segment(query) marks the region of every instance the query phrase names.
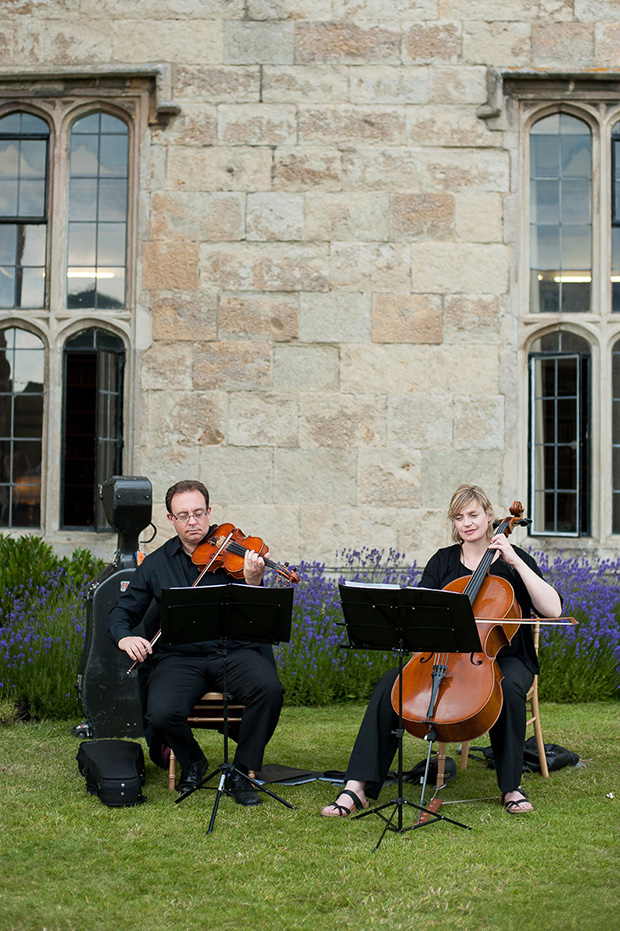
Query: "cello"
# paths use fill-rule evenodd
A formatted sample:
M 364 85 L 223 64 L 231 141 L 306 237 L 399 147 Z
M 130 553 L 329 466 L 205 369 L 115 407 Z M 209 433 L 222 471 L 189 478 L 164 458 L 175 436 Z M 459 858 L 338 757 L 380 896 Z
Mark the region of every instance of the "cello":
M 421 739 L 431 734 L 440 741 L 448 742 L 474 739 L 487 731 L 496 721 L 502 709 L 503 698 L 501 683 L 503 677 L 496 659 L 499 650 L 511 642 L 519 627 L 522 612 L 511 584 L 506 579 L 488 574 L 496 552 L 488 548 L 473 575 L 457 578 L 444 587 L 445 591 L 464 593 L 469 599 L 476 619 L 482 647 L 482 653 L 446 653 L 414 654 L 404 668 L 402 678 L 402 712 L 404 729 Z M 523 506 L 516 500 L 510 508 L 510 515 L 496 525 L 495 536 L 502 533 L 508 536 L 517 525 L 526 525 L 530 521 L 523 518 Z M 392 690 L 392 705 L 395 711 L 399 709 L 400 687 L 398 679 Z

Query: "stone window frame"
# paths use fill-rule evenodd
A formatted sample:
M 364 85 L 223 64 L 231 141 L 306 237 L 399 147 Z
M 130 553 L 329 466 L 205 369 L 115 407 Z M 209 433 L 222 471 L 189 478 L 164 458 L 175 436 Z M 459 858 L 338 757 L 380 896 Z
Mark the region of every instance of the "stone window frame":
M 19 308 L 0 312 L 0 326 L 30 330 L 42 340 L 46 351 L 45 368 L 42 460 L 41 523 L 36 530 L 52 540 L 66 541 L 69 536 L 74 545 L 87 545 L 92 531 L 78 532 L 61 529 L 61 472 L 62 438 L 60 426 L 63 392 L 63 361 L 65 343 L 83 329 L 93 327 L 108 331 L 122 340 L 126 359 L 123 408 L 125 452 L 123 466 L 126 473 L 132 470 L 134 423 L 132 398 L 135 394 L 136 373 L 131 349 L 136 343 L 136 322 L 138 302 L 138 243 L 140 174 L 146 171 L 140 160 L 145 138 L 152 128 L 164 128 L 180 108 L 170 100 L 171 76 L 170 66 L 149 66 L 121 69 L 104 66 L 50 70 L 11 69 L 0 71 L 0 116 L 20 108 L 42 118 L 50 125 L 49 162 L 49 204 L 47 270 L 61 269 L 60 275 L 51 273 L 45 308 L 26 310 Z M 70 131 L 75 119 L 100 109 L 126 121 L 129 131 L 129 175 L 126 305 L 121 309 L 67 309 L 63 275 L 66 262 L 68 162 Z
M 477 110 L 479 118 L 485 120 L 489 129 L 505 133 L 506 146 L 513 153 L 515 168 L 511 192 L 517 203 L 518 217 L 512 230 L 512 250 L 516 260 L 516 272 L 511 288 L 511 302 L 518 325 L 517 345 L 519 384 L 517 417 L 520 435 L 529 435 L 529 357 L 533 344 L 546 333 L 566 329 L 587 340 L 591 350 L 592 382 L 590 420 L 591 472 L 593 479 L 590 488 L 591 527 L 588 537 L 579 537 L 578 544 L 593 548 L 609 546 L 616 549 L 618 537 L 612 533 L 612 349 L 620 338 L 620 314 L 611 311 L 611 135 L 613 126 L 620 121 L 620 72 L 504 70 L 489 69 L 487 75 L 488 101 Z M 546 314 L 529 312 L 529 129 L 535 121 L 558 111 L 570 114 L 588 123 L 592 132 L 592 180 L 593 234 L 592 303 L 590 312 Z M 520 474 L 530 481 L 530 456 L 526 443 L 519 451 Z

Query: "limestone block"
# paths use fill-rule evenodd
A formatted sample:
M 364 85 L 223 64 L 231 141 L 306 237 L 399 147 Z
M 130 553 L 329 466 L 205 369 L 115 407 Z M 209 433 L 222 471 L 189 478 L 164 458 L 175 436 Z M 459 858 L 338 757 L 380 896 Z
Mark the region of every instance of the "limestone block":
M 313 345 L 307 346 L 275 345 L 273 351 L 273 384 L 275 389 L 284 392 L 336 391 L 338 388 L 339 360 L 338 348 L 334 346 Z
M 193 103 L 185 103 L 179 115 L 165 129 L 154 132 L 154 138 L 164 146 L 209 146 L 215 144 L 217 123 L 215 107 L 211 104 Z
M 215 522 L 229 522 L 232 518 L 224 503 L 234 502 L 236 506 L 270 500 L 273 481 L 273 450 L 269 449 L 243 448 L 223 445 L 211 446 L 200 449 L 200 473 L 211 494 L 213 511 Z M 256 535 L 259 531 L 249 517 L 239 525 L 242 531 L 250 535 Z
M 311 393 L 300 395 L 299 429 L 300 443 L 301 447 L 329 447 L 349 449 L 360 447 L 384 447 L 386 442 L 386 397 L 369 395 L 347 395 L 340 393 Z
M 222 15 L 222 0 L 140 0 L 139 10 L 146 19 L 153 20 L 174 21 L 178 20 L 192 22 L 200 18 L 214 20 Z M 55 0 L 55 7 L 70 4 L 75 8 L 79 7 L 81 14 L 94 18 L 107 19 L 111 18 L 122 19 L 127 13 L 127 0 L 59 0 Z M 225 0 L 226 14 L 228 18 L 242 18 L 245 14 L 245 0 Z
M 190 193 L 182 191 L 171 194 L 154 194 L 151 201 L 151 238 L 167 240 L 214 241 L 237 241 L 243 238 L 245 229 L 244 217 L 245 207 L 245 195 L 237 192 Z
M 576 20 L 588 22 L 609 21 L 617 21 L 618 17 L 618 9 L 617 2 L 610 2 L 610 0 L 574 0 L 574 16 Z
M 22 62 L 39 61 L 43 63 L 60 65 L 81 63 L 94 64 L 107 62 L 113 59 L 113 28 L 111 23 L 102 21 L 96 32 L 88 22 L 72 20 L 38 20 L 28 17 L 30 21 L 24 35 L 18 30 L 15 37 L 15 52 L 17 56 L 23 54 Z M 28 48 L 31 41 L 33 46 Z
M 296 20 L 329 20 L 332 12 L 332 0 L 294 0 L 293 4 L 290 0 L 247 0 L 247 17 L 252 20 L 285 20 L 289 18 Z
M 436 449 L 451 448 L 453 444 L 453 405 L 451 395 L 445 389 L 441 392 L 428 393 L 420 391 L 413 394 L 399 395 L 391 394 L 388 399 L 388 434 L 387 443 L 388 447 L 415 449 L 431 448 Z
M 593 61 L 594 49 L 594 24 L 578 23 L 544 23 L 532 25 L 532 60 L 535 65 L 556 65 L 561 64 L 574 66 L 578 64 L 588 65 Z
M 274 161 L 273 188 L 296 191 L 317 190 L 337 191 L 342 188 L 341 173 L 341 153 L 337 148 L 315 147 L 308 148 L 282 146 L 275 149 Z M 262 188 L 269 188 L 271 184 L 263 184 Z
M 434 20 L 437 16 L 437 0 L 410 0 L 333 0 L 333 19 L 353 19 L 357 22 L 410 22 L 413 18 L 417 20 Z
M 509 153 L 499 149 L 464 148 L 446 149 L 433 149 L 429 147 L 422 150 L 419 160 L 423 163 L 425 190 L 445 190 L 455 193 L 465 190 L 494 191 L 505 193 L 510 190 L 510 174 Z
M 347 344 L 341 347 L 341 362 L 340 383 L 341 391 L 346 394 L 367 393 L 381 394 L 387 392 L 401 395 L 422 390 L 428 390 L 427 372 L 430 348 L 425 345 L 399 343 L 393 344 Z
M 299 320 L 298 297 L 290 294 L 248 295 L 230 295 L 222 294 L 219 300 L 218 323 L 218 334 L 220 339 L 253 338 L 265 340 L 284 341 L 295 340 L 298 335 Z
M 503 199 L 499 194 L 488 192 L 461 192 L 455 196 L 455 216 L 456 240 L 466 242 L 494 242 L 501 243 L 503 239 Z
M 222 62 L 223 38 L 222 23 L 216 19 L 212 20 L 204 19 L 188 21 L 175 20 L 173 29 L 170 23 L 164 20 L 124 18 L 112 23 L 113 38 L 112 45 L 113 60 L 125 62 L 164 61 L 195 64 L 218 63 Z M 98 38 L 98 30 L 92 34 Z
M 274 454 L 274 500 L 279 503 L 294 504 L 320 504 L 330 507 L 336 506 L 340 507 L 355 505 L 357 492 L 357 453 L 354 449 L 275 449 Z
M 295 62 L 302 64 L 314 62 L 328 62 L 355 63 L 366 65 L 375 62 L 387 62 L 400 63 L 400 35 L 398 30 L 392 30 L 374 25 L 362 25 L 350 21 L 346 22 L 303 22 L 298 24 L 295 30 Z
M 471 344 L 464 339 L 461 344 L 444 344 L 440 346 L 429 348 L 425 374 L 427 391 L 445 392 L 447 384 L 452 395 L 494 396 L 499 393 L 499 356 L 496 348 L 481 345 L 472 340 Z M 463 364 L 463 359 L 467 359 L 467 364 Z
M 422 502 L 425 507 L 441 509 L 445 516 L 452 493 L 462 483 L 477 484 L 484 489 L 492 502 L 496 502 L 499 479 L 501 475 L 501 453 L 497 450 L 479 449 L 473 438 L 471 445 L 464 449 L 455 450 L 447 449 L 438 449 L 424 450 L 422 460 Z
M 409 252 L 410 247 L 406 244 L 391 243 L 333 242 L 331 249 L 331 285 L 334 290 L 355 291 L 388 291 L 409 293 L 411 286 L 411 262 Z
M 211 147 L 198 150 L 186 147 L 172 148 L 168 155 L 167 189 L 175 191 L 242 191 L 269 190 L 271 186 L 271 169 L 272 159 L 271 150 L 266 147 L 236 147 Z
M 192 345 L 188 342 L 183 343 L 158 341 L 153 343 L 150 348 L 143 353 L 141 359 L 141 387 L 143 391 L 176 389 L 177 390 L 191 390 L 192 386 L 191 368 L 192 364 Z
M 174 242 L 148 241 L 143 244 L 143 287 L 148 290 L 165 290 L 186 289 L 195 290 L 198 286 L 198 247 L 196 243 L 184 242 Z
M 404 562 L 409 565 L 416 564 L 421 571 L 428 561 L 437 549 L 450 545 L 451 541 L 445 512 L 446 508 L 440 509 L 428 509 L 422 507 L 413 509 L 401 509 L 397 518 L 397 550 L 404 555 Z
M 239 66 L 214 65 L 210 66 L 200 65 L 190 66 L 176 63 L 174 71 L 173 86 L 173 96 L 175 100 L 185 98 L 196 98 L 205 103 L 218 103 L 233 100 L 238 104 L 260 101 L 260 67 L 255 65 Z
M 202 244 L 201 249 L 201 279 L 205 288 L 217 287 L 224 290 L 257 291 L 321 291 L 329 288 L 329 269 L 327 246 L 319 245 L 268 243 L 263 244 L 245 243 L 241 244 Z
M 304 195 L 300 193 L 277 192 L 247 194 L 247 239 L 265 241 L 284 241 L 299 240 L 311 237 L 304 237 Z
M 408 508 L 420 506 L 421 492 L 421 451 L 408 443 L 407 438 L 403 437 L 400 447 L 385 450 L 365 449 L 359 451 L 358 480 L 358 504 L 363 505 L 375 505 L 381 508 L 388 507 L 399 507 Z
M 373 241 L 388 239 L 388 196 L 382 192 L 361 193 L 352 199 L 350 193 L 328 193 L 311 191 L 306 196 L 306 240 L 368 240 Z
M 508 60 L 516 67 L 526 67 L 531 64 L 531 22 L 506 21 L 494 22 L 465 21 L 463 25 L 463 60 L 465 64 L 503 66 Z
M 300 537 L 304 545 L 304 556 L 313 560 L 320 561 L 331 567 L 343 567 L 343 550 L 359 551 L 360 546 L 366 545 L 381 550 L 388 551 L 397 545 L 396 521 L 398 516 L 398 508 L 383 508 L 372 514 L 370 520 L 366 510 L 358 506 L 327 509 L 320 505 L 300 506 L 299 515 Z
M 415 243 L 410 246 L 414 289 L 421 292 L 454 293 L 473 293 L 502 294 L 506 292 L 508 284 L 509 252 L 507 247 L 499 244 L 481 245 L 462 243 Z
M 154 492 L 163 500 L 166 491 L 174 482 L 187 478 L 198 477 L 199 449 L 198 445 L 184 446 L 174 443 L 168 447 L 163 447 L 157 441 L 157 437 L 151 437 L 149 442 L 141 444 L 136 451 L 136 474 L 148 476 L 153 486 Z M 160 534 L 166 539 L 173 535 L 170 531 L 170 525 L 165 515 L 165 509 L 161 507 L 156 510 L 156 524 L 158 531 L 158 539 Z
M 235 390 L 241 388 L 256 388 L 270 385 L 272 380 L 272 357 L 270 344 L 237 340 L 229 341 L 218 340 L 217 342 L 197 342 L 194 346 L 192 373 L 192 383 L 195 388 L 201 390 Z
M 318 65 L 263 66 L 262 99 L 265 103 L 292 103 L 297 105 L 301 102 L 306 104 L 315 103 L 340 103 L 348 98 L 348 83 L 349 70 L 346 66 L 327 64 Z
M 247 534 L 261 537 L 270 548 L 271 559 L 280 563 L 287 562 L 292 565 L 298 565 L 302 557 L 300 550 L 300 540 L 297 509 L 289 506 L 270 504 L 256 504 L 257 500 L 261 501 L 261 494 L 246 503 L 238 503 L 234 500 L 225 500 L 219 495 L 213 495 L 213 514 L 217 522 L 230 522 Z M 204 449 L 200 452 L 201 468 L 206 476 L 212 475 L 208 460 L 210 450 Z M 268 569 L 266 574 L 267 578 L 273 577 L 273 570 Z M 218 475 L 214 475 L 215 489 L 217 490 Z M 265 490 L 263 486 L 262 494 L 264 498 Z M 279 579 L 276 584 L 284 584 Z
M 344 105 L 315 108 L 311 107 L 299 107 L 299 140 L 302 145 L 318 145 L 348 143 L 404 144 L 406 139 L 406 119 L 400 108 L 350 106 Z
M 485 122 L 479 119 L 473 106 L 441 105 L 432 105 L 407 108 L 407 132 L 412 145 L 467 147 L 501 145 L 502 140 L 498 133 L 490 133 Z
M 455 202 L 454 195 L 447 193 L 399 193 L 390 195 L 390 239 L 402 241 L 435 240 L 444 240 L 452 237 L 454 224 Z
M 453 398 L 454 426 L 454 449 L 469 449 L 473 444 L 478 449 L 495 449 L 500 451 L 504 449 L 504 398 L 500 396 L 485 397 L 467 396 L 458 396 Z
M 215 293 L 183 291 L 173 292 L 154 292 L 152 302 L 153 340 L 186 341 L 217 339 L 217 297 Z
M 224 25 L 224 62 L 232 64 L 278 64 L 285 65 L 294 63 L 294 40 L 293 23 L 288 21 L 270 22 L 246 22 L 226 21 Z
M 284 394 L 274 394 L 242 391 L 230 393 L 229 398 L 229 444 L 234 446 L 271 447 L 298 447 L 298 418 L 299 398 Z
M 468 67 L 462 65 L 438 64 L 431 66 L 428 79 L 429 91 L 428 102 L 440 106 L 459 104 L 463 106 L 469 104 L 483 104 L 487 98 L 487 87 L 486 83 L 487 71 L 486 67 L 473 65 Z M 465 50 L 467 24 L 464 24 L 463 42 Z M 478 28 L 483 24 L 477 23 Z
M 497 296 L 485 295 L 445 295 L 444 339 L 448 343 L 458 343 L 465 340 L 469 343 L 481 343 L 498 344 L 502 325 L 502 306 L 500 300 Z
M 301 293 L 300 301 L 299 339 L 305 342 L 337 343 L 370 342 L 371 334 L 371 295 L 358 293 L 340 293 L 331 291 L 326 293 Z
M 620 23 L 612 24 L 597 24 L 595 27 L 595 59 L 599 64 L 615 68 L 620 58 Z
M 573 16 L 572 10 L 573 0 L 506 0 L 498 11 L 497 0 L 442 0 L 442 16 L 456 20 L 484 21 L 491 22 L 495 20 L 512 21 L 525 21 L 530 20 L 551 21 L 572 20 Z
M 425 66 L 420 67 L 396 65 L 365 65 L 350 67 L 350 99 L 352 103 L 365 104 L 424 104 L 428 102 L 429 92 L 429 69 Z
M 148 392 L 146 403 L 145 430 L 144 442 L 148 443 L 150 439 L 157 438 L 162 448 L 178 445 L 189 446 L 219 445 L 223 442 L 226 432 L 226 396 L 224 391 L 183 391 L 170 390 Z
M 218 138 L 221 143 L 227 145 L 267 145 L 296 144 L 297 138 L 296 107 L 288 105 L 273 105 L 260 103 L 234 105 L 222 104 L 218 105 Z
M 445 22 L 418 22 L 405 29 L 403 37 L 403 59 L 404 63 L 413 62 L 428 62 L 435 63 L 439 61 L 450 62 L 455 62 L 460 59 L 461 51 L 461 24 L 457 22 L 443 21 Z
M 402 146 L 381 149 L 364 147 L 358 147 L 342 151 L 342 187 L 348 190 L 377 190 L 389 192 L 422 192 L 428 185 L 426 165 L 419 152 L 411 147 Z
M 443 338 L 442 329 L 443 315 L 441 299 L 438 295 L 404 294 L 376 294 L 373 298 L 372 337 L 374 342 L 383 343 L 417 343 L 430 344 L 441 343 Z

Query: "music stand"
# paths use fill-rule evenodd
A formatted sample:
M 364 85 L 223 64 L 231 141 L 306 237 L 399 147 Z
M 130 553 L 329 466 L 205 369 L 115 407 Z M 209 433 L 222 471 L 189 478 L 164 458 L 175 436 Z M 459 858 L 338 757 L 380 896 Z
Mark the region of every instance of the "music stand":
M 433 686 L 428 719 L 429 733 L 426 738 L 429 742 L 420 806 L 403 798 L 403 724 L 402 707 L 403 655 L 410 652 L 430 653 L 481 652 L 482 648 L 470 601 L 465 594 L 436 590 L 349 582 L 339 585 L 343 614 L 349 640 L 349 648 L 395 652 L 398 657 L 398 680 L 399 690 L 398 725 L 395 731 L 398 749 L 398 797 L 354 816 L 358 818 L 371 814 L 377 815 L 386 823 L 375 851 L 388 830 L 401 833 L 442 820 L 466 829 L 470 827 L 426 808 L 424 798 L 435 732 L 432 717 L 441 676 L 437 663 L 432 668 Z M 403 827 L 403 809 L 407 805 L 419 810 L 418 821 L 409 827 Z M 393 809 L 389 818 L 382 812 L 387 808 Z M 424 812 L 428 820 L 421 820 Z
M 222 794 L 233 795 L 227 784 L 232 773 L 239 773 L 259 791 L 263 792 L 290 809 L 294 806 L 235 767 L 228 759 L 228 703 L 232 695 L 228 692 L 227 671 L 228 649 L 227 642 L 231 640 L 272 644 L 289 641 L 294 590 L 290 588 L 270 588 L 231 583 L 198 587 L 162 589 L 161 616 L 162 643 L 172 645 L 216 640 L 224 660 L 223 715 L 224 761 L 198 784 L 180 795 L 175 804 L 182 802 L 200 788 L 213 788 L 206 784 L 219 772 L 220 776 L 207 834 L 212 833 Z

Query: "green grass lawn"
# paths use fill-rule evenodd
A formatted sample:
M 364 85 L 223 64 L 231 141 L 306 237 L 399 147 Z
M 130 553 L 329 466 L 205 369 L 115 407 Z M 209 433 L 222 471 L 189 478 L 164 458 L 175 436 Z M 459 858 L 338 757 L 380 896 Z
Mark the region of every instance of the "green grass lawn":
M 298 807 L 293 812 L 273 801 L 249 810 L 223 798 L 212 836 L 206 834 L 214 793 L 202 791 L 175 806 L 164 773 L 147 762 L 146 805 L 111 810 L 87 794 L 75 760 L 79 742 L 71 733 L 71 722 L 18 725 L 0 728 L 0 785 L 2 864 L 0 884 L 0 931 L 177 931 L 249 931 L 427 929 L 582 931 L 617 927 L 620 913 L 620 816 L 620 708 L 619 704 L 543 705 L 542 720 L 545 740 L 578 752 L 584 765 L 552 773 L 548 782 L 537 775 L 524 775 L 524 785 L 536 808 L 533 814 L 510 817 L 498 804 L 494 773 L 475 760 L 442 792 L 446 800 L 491 796 L 495 799 L 442 807 L 441 812 L 473 827 L 470 832 L 441 822 L 401 835 L 388 833 L 377 852 L 373 852 L 384 823 L 374 815 L 357 821 L 319 818 L 319 810 L 336 796 L 337 789 L 325 782 L 274 789 Z M 364 708 L 359 704 L 324 708 L 286 708 L 265 761 L 315 769 L 343 769 Z M 425 756 L 425 743 L 406 736 L 405 761 L 407 769 Z M 217 764 L 222 740 L 213 733 L 200 732 L 209 759 Z M 419 788 L 408 785 L 404 795 L 418 802 Z M 389 788 L 383 791 L 381 802 L 396 794 Z M 416 809 L 407 810 L 407 825 Z

